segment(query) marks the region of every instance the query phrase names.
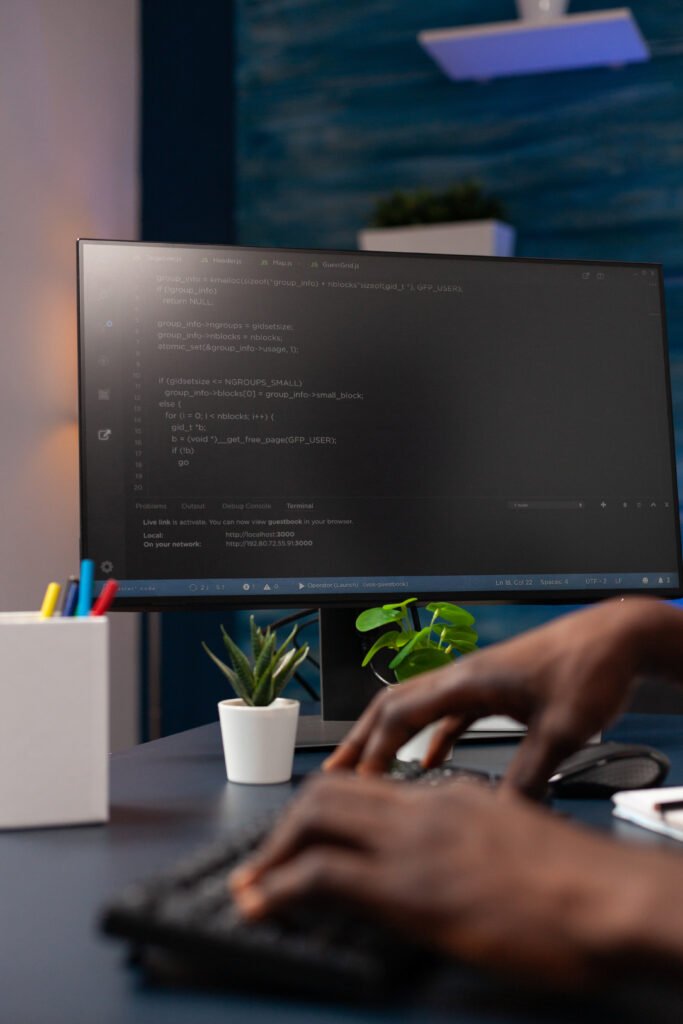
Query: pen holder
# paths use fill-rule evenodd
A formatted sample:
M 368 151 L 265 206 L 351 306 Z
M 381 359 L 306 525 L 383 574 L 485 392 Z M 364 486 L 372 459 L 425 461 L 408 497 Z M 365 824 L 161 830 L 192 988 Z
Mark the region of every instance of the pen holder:
M 104 822 L 108 817 L 108 620 L 103 617 L 41 619 L 37 612 L 22 613 L 0 613 L 0 829 L 71 825 Z

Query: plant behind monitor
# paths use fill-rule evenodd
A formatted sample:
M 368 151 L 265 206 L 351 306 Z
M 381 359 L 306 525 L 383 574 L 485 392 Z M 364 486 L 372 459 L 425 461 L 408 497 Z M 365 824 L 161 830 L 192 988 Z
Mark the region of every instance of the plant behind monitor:
M 484 192 L 478 182 L 469 180 L 455 184 L 439 193 L 425 188 L 412 191 L 396 191 L 392 195 L 377 202 L 370 225 L 375 228 L 383 228 L 422 224 L 446 223 L 472 220 L 505 219 L 504 205 L 495 197 Z
M 409 598 L 402 602 L 368 609 L 360 613 L 356 621 L 356 628 L 362 633 L 386 626 L 394 626 L 380 635 L 366 654 L 362 662 L 363 667 L 368 666 L 379 650 L 390 650 L 398 652 L 388 665 L 398 682 L 420 673 L 441 667 L 451 662 L 459 655 L 466 654 L 477 649 L 478 636 L 473 627 L 474 617 L 464 609 L 448 602 L 432 602 L 425 607 L 432 615 L 430 623 L 422 629 L 415 630 L 408 614 L 408 606 L 417 598 Z

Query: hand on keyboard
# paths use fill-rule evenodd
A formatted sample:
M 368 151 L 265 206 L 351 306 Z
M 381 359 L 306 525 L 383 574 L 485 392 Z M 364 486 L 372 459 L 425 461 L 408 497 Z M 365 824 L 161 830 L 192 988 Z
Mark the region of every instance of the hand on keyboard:
M 102 910 L 101 922 L 104 932 L 131 942 L 135 964 L 156 981 L 204 983 L 313 996 L 317 998 L 349 1000 L 400 999 L 402 991 L 416 983 L 424 971 L 433 971 L 439 962 L 413 943 L 390 934 L 386 929 L 353 912 L 353 908 L 288 906 L 280 915 L 256 922 L 246 921 L 236 908 L 228 887 L 228 874 L 268 836 L 273 821 L 267 821 L 242 834 L 205 847 L 163 874 L 131 887 Z
M 642 880 L 648 876 L 647 856 L 562 821 L 520 797 L 479 785 L 460 783 L 435 788 L 397 784 L 385 779 L 348 775 L 323 776 L 307 786 L 262 846 L 231 876 L 230 883 L 238 908 L 248 921 L 269 919 L 292 907 L 352 907 L 393 930 L 462 960 L 553 984 L 574 984 L 601 978 L 607 970 L 597 922 L 613 922 L 616 931 L 625 895 L 633 892 L 629 871 Z
M 264 842 L 262 833 L 223 840 L 167 874 L 135 887 L 107 908 L 103 918 L 104 930 L 133 942 L 142 965 L 164 963 L 164 976 L 185 977 L 199 969 L 201 980 L 335 998 L 395 998 L 427 978 L 446 960 L 452 975 L 454 958 L 548 985 L 574 986 L 615 976 L 635 941 L 644 942 L 643 923 L 667 913 L 678 923 L 676 899 L 660 900 L 657 893 L 680 891 L 680 860 L 666 852 L 627 846 L 577 828 L 512 794 L 473 784 L 407 785 L 384 779 L 325 775 L 306 787 Z
M 223 984 L 292 991 L 330 998 L 399 998 L 403 987 L 412 985 L 423 970 L 433 971 L 439 960 L 406 937 L 401 937 L 349 906 L 289 904 L 277 915 L 249 922 L 237 911 L 227 883 L 229 873 L 262 844 L 273 827 L 271 818 L 244 833 L 229 837 L 199 851 L 164 874 L 132 887 L 106 908 L 101 919 L 104 931 L 133 942 L 138 963 L 156 978 L 206 980 Z M 425 773 L 417 762 L 395 764 L 393 777 L 431 787 L 449 782 L 466 775 L 484 776 L 448 766 Z

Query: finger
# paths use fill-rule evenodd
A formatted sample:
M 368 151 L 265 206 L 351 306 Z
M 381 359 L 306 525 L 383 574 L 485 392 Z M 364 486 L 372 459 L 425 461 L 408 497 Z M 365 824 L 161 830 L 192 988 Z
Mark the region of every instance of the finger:
M 446 673 L 449 678 L 455 666 L 448 666 L 446 670 L 427 673 L 401 683 L 399 687 L 386 688 L 377 695 L 337 748 L 323 763 L 324 772 L 356 768 L 363 758 L 364 751 L 370 739 L 385 715 L 387 706 L 408 699 L 415 690 L 423 695 L 435 682 L 446 683 Z M 427 718 L 425 724 L 435 720 Z
M 386 699 L 390 691 L 383 689 L 372 701 L 336 749 L 322 764 L 323 771 L 328 772 L 354 769 L 362 754 L 369 736 L 372 732 L 379 716 L 382 702 Z
M 362 780 L 352 776 L 309 786 L 280 821 L 270 835 L 254 854 L 229 876 L 229 886 L 233 891 L 252 884 L 273 867 L 290 859 L 303 849 L 311 845 L 332 844 L 374 850 L 381 841 L 384 830 L 384 821 L 398 794 L 398 788 L 383 780 Z
M 503 785 L 535 798 L 543 796 L 547 789 L 548 780 L 553 771 L 562 760 L 577 750 L 583 744 L 583 738 L 554 714 L 551 718 L 548 714 L 530 725 L 528 731 L 506 773 Z
M 489 700 L 493 700 L 493 690 L 486 682 L 463 674 L 455 683 L 453 673 L 458 666 L 449 666 L 447 673 L 438 671 L 416 678 L 417 686 L 405 690 L 403 683 L 392 700 L 384 703 L 379 712 L 374 730 L 368 738 L 356 769 L 366 774 L 375 774 L 386 770 L 398 749 L 424 727 L 447 715 L 468 715 L 470 722 L 490 713 Z
M 238 910 L 244 917 L 253 920 L 276 913 L 292 905 L 322 897 L 366 907 L 377 906 L 382 880 L 380 870 L 369 858 L 355 851 L 323 849 L 310 849 L 291 861 L 272 870 L 256 884 L 235 892 L 235 901 Z
M 442 763 L 449 753 L 453 745 L 467 729 L 471 725 L 473 720 L 470 716 L 462 715 L 458 716 L 449 716 L 442 720 L 432 737 L 427 753 L 423 759 L 422 764 L 423 768 L 431 768 Z

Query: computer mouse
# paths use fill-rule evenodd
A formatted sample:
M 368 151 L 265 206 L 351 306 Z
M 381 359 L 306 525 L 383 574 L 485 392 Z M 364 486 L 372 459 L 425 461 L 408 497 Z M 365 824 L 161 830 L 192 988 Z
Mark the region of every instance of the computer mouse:
M 618 791 L 654 787 L 664 780 L 670 767 L 669 759 L 656 749 L 644 745 L 610 742 L 588 745 L 562 762 L 549 779 L 550 794 L 555 797 L 606 798 Z

